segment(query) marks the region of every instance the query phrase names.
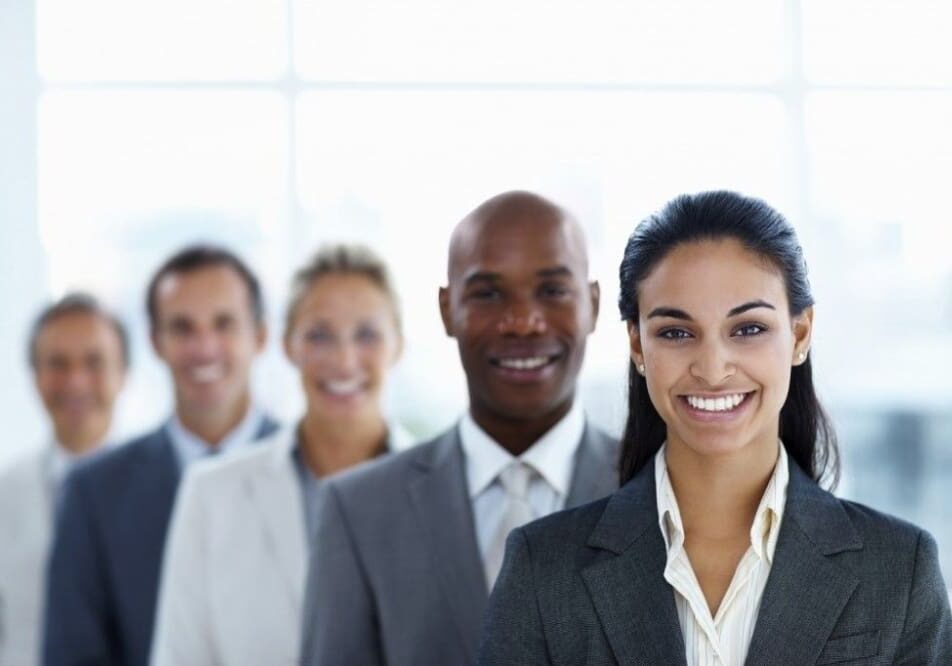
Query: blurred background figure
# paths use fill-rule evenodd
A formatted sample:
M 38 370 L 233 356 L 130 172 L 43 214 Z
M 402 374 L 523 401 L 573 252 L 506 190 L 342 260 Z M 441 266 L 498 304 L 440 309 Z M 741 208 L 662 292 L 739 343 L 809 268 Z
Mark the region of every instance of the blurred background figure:
M 175 396 L 175 413 L 156 430 L 75 468 L 64 484 L 50 561 L 43 652 L 44 664 L 144 665 L 148 660 L 165 535 L 179 478 L 186 465 L 208 455 L 234 451 L 274 432 L 278 424 L 254 406 L 249 389 L 250 365 L 266 341 L 261 290 L 255 276 L 235 254 L 214 246 L 190 246 L 170 257 L 153 276 L 146 293 L 153 348 L 171 373 Z
M 306 564 L 323 477 L 409 443 L 408 437 L 396 424 L 386 422 L 381 404 L 384 379 L 403 349 L 397 294 L 383 262 L 366 247 L 337 245 L 324 247 L 294 276 L 283 337 L 287 357 L 298 370 L 306 401 L 306 412 L 294 427 L 281 430 L 263 447 L 226 460 L 201 463 L 188 473 L 177 500 L 170 529 L 162 577 L 152 662 L 153 666 L 209 664 L 245 665 L 294 663 L 298 655 Z
M 50 435 L 43 444 L 0 472 L 0 645 L 0 665 L 27 666 L 39 663 L 39 644 L 46 562 L 55 506 L 64 476 L 77 460 L 96 451 L 109 439 L 115 402 L 124 384 L 129 361 L 127 333 L 122 323 L 88 294 L 71 293 L 44 309 L 35 321 L 29 333 L 28 358 L 37 391 L 49 418 Z

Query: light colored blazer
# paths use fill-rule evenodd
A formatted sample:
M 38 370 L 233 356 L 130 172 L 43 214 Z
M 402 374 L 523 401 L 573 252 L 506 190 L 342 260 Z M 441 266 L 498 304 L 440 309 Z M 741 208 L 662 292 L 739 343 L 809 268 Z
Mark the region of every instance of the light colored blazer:
M 50 494 L 49 464 L 52 451 L 49 445 L 21 457 L 0 473 L 0 666 L 30 666 L 39 663 L 43 600 L 46 575 L 45 567 L 52 532 L 53 510 Z
M 280 429 L 257 448 L 222 459 L 197 462 L 185 475 L 175 503 L 163 563 L 151 661 L 154 666 L 169 666 L 293 664 L 299 631 L 307 545 L 302 493 L 291 454 L 295 442 L 294 429 Z
M 263 446 L 224 459 L 201 461 L 187 472 L 175 504 L 164 561 L 151 662 L 154 666 L 193 666 L 212 665 L 239 666 L 278 666 L 295 663 L 300 642 L 302 602 L 308 549 L 303 495 L 291 453 L 296 443 L 295 428 L 284 428 L 263 442 Z M 408 437 L 397 427 L 391 426 L 390 447 L 404 447 Z
M 909 524 L 855 503 L 838 499 L 809 479 L 791 458 L 787 499 L 775 553 L 745 664 L 799 666 L 826 664 L 945 666 L 952 664 L 952 617 L 939 568 L 935 542 L 929 534 Z M 666 551 L 658 522 L 653 465 L 649 464 L 610 498 L 545 518 L 513 531 L 508 540 L 506 558 L 487 610 L 479 660 L 482 666 L 538 665 L 643 666 L 686 664 L 685 649 L 672 589 L 664 578 Z
M 396 666 L 465 665 L 475 662 L 482 614 L 489 595 L 477 540 L 457 427 L 410 450 L 348 472 L 328 482 L 308 577 L 302 662 L 310 666 Z M 617 487 L 617 442 L 587 423 L 575 457 L 573 474 L 566 506 L 575 506 L 609 494 Z

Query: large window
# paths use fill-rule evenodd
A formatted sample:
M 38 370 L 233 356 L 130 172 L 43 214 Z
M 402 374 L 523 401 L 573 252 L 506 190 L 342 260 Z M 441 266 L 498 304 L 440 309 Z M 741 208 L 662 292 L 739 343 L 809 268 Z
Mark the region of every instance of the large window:
M 924 524 L 940 536 L 946 571 L 952 573 L 952 507 L 943 485 L 952 482 L 952 264 L 947 255 L 952 236 L 945 191 L 952 166 L 952 6 L 944 0 L 760 0 L 717 2 L 697 0 L 552 0 L 453 2 L 430 0 L 171 0 L 160 2 L 36 0 L 35 11 L 12 12 L 22 29 L 35 30 L 37 59 L 14 70 L 40 84 L 17 89 L 39 139 L 0 161 L 35 164 L 36 212 L 12 238 L 38 242 L 34 292 L 10 293 L 24 314 L 68 288 L 89 287 L 119 305 L 135 329 L 137 367 L 123 403 L 121 429 L 126 433 L 158 421 L 169 409 L 168 383 L 146 346 L 141 293 L 149 273 L 164 255 L 188 240 L 212 239 L 232 245 L 258 268 L 268 289 L 273 323 L 278 326 L 289 273 L 323 240 L 358 239 L 376 245 L 393 265 L 404 302 L 409 344 L 391 391 L 392 408 L 412 429 L 425 434 L 447 425 L 466 404 L 453 344 L 441 334 L 435 290 L 444 278 L 446 241 L 452 225 L 480 200 L 503 189 L 529 188 L 551 196 L 576 211 L 588 230 L 595 276 L 603 283 L 602 319 L 588 351 L 582 394 L 591 415 L 610 429 L 619 429 L 624 405 L 625 338 L 614 306 L 621 249 L 635 222 L 676 193 L 723 186 L 763 197 L 794 219 L 806 249 L 819 307 L 815 356 L 820 387 L 841 429 L 847 469 L 842 492 Z M 261 401 L 288 419 L 302 407 L 292 375 L 273 344 L 255 377 Z M 39 411 L 10 415 L 15 434 L 25 445 L 43 436 Z M 2 340 L 13 340 L 27 320 L 5 317 Z M 16 380 L 28 395 L 28 376 L 20 364 Z

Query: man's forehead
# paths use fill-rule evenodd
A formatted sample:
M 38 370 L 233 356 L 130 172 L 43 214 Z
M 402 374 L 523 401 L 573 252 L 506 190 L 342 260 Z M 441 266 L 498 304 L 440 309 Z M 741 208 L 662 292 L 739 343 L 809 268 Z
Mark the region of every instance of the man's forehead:
M 573 222 L 563 218 L 534 219 L 530 218 L 518 218 L 507 221 L 499 219 L 461 226 L 457 231 L 450 249 L 448 272 L 451 281 L 466 279 L 476 273 L 495 273 L 500 274 L 558 272 L 585 275 L 587 271 L 586 251 L 583 237 L 579 230 L 573 229 Z
M 78 352 L 97 351 L 104 347 L 114 346 L 117 350 L 121 344 L 118 334 L 110 324 L 97 315 L 85 313 L 78 317 L 70 314 L 70 321 L 64 317 L 55 319 L 48 323 L 37 335 L 35 348 L 37 355 L 59 355 Z M 62 325 L 63 323 L 82 324 L 86 330 L 80 332 Z

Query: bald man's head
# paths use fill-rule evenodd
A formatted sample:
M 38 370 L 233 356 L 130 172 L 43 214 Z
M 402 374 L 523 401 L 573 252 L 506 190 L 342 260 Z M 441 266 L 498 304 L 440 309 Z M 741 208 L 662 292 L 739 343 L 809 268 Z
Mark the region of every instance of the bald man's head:
M 554 225 L 562 233 L 573 250 L 579 254 L 578 258 L 584 267 L 584 277 L 588 272 L 588 261 L 585 237 L 582 228 L 570 213 L 550 200 L 528 191 L 510 191 L 495 196 L 482 203 L 458 223 L 452 232 L 448 256 L 447 278 L 452 282 L 460 260 L 464 255 L 483 240 L 492 236 L 492 228 L 499 226 L 523 225 L 529 229 L 535 228 L 547 234 Z
M 460 222 L 452 233 L 448 263 L 448 285 L 440 290 L 440 308 L 447 334 L 456 338 L 467 380 L 473 417 L 491 436 L 509 449 L 525 449 L 567 413 L 574 399 L 576 380 L 584 357 L 585 341 L 595 324 L 599 297 L 598 284 L 588 282 L 588 263 L 583 230 L 571 215 L 552 202 L 528 192 L 508 192 L 484 202 Z M 517 443 L 511 447 L 504 440 L 508 437 Z

